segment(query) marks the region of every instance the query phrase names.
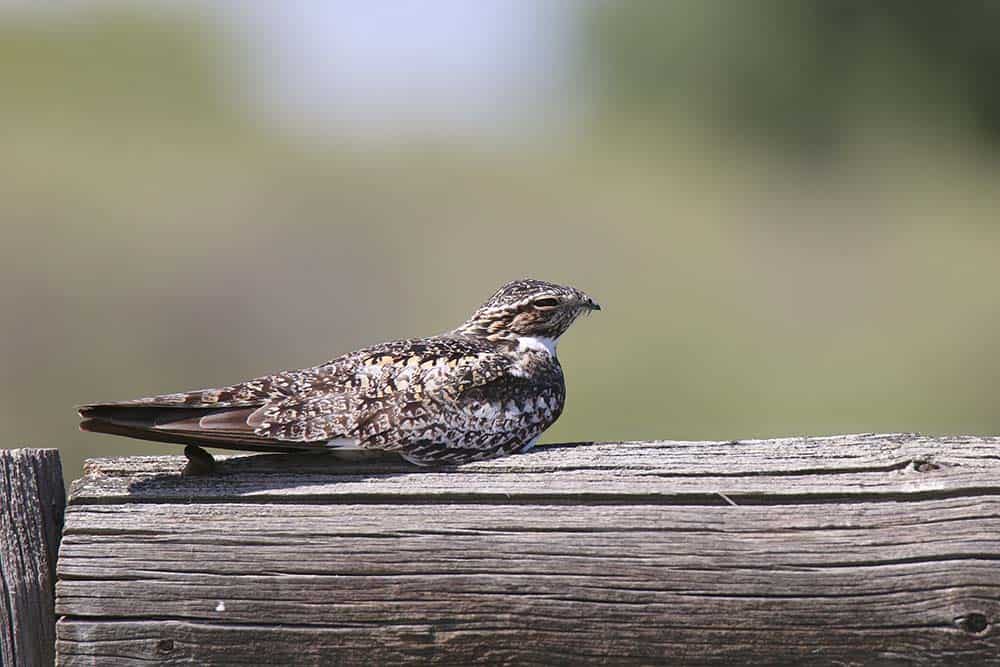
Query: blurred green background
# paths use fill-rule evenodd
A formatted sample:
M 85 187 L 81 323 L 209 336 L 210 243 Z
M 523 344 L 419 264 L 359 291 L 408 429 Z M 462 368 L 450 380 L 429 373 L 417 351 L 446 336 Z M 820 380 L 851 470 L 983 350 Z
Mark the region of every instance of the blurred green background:
M 1000 2 L 806 0 L 516 3 L 504 1 L 235 3 L 211 2 L 0 4 L 0 444 L 61 448 L 67 479 L 77 477 L 83 457 L 175 451 L 172 447 L 76 432 L 75 404 L 224 384 L 284 368 L 312 365 L 371 342 L 438 332 L 456 325 L 507 279 L 534 277 L 572 284 L 591 293 L 605 309 L 575 326 L 559 347 L 570 390 L 566 412 L 544 440 L 673 438 L 714 439 L 869 431 L 1000 433 L 995 387 L 1000 371 L 1000 243 L 998 169 L 1000 142 Z

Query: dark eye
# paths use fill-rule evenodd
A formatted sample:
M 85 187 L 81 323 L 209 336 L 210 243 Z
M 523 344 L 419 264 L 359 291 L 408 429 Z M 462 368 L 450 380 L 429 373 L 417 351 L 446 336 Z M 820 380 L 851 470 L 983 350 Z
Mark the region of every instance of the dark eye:
M 550 297 L 546 297 L 544 298 L 537 299 L 532 303 L 537 308 L 555 308 L 558 304 L 558 299 Z

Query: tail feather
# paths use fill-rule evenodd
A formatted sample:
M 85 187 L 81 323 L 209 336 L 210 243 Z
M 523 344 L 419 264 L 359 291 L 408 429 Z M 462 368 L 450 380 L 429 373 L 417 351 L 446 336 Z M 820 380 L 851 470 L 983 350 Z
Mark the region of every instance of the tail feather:
M 260 451 L 298 451 L 315 447 L 317 443 L 282 442 L 257 435 L 247 421 L 260 406 L 194 408 L 182 406 L 131 403 L 86 404 L 77 409 L 82 420 L 79 426 L 81 431 L 118 435 L 154 441 L 229 449 Z

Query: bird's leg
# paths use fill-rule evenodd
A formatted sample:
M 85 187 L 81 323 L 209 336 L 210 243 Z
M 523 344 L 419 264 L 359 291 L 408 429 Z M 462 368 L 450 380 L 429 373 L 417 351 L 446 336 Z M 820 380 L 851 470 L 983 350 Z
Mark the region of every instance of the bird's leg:
M 184 452 L 188 460 L 182 474 L 187 475 L 206 475 L 215 472 L 215 460 L 211 454 L 202 448 L 195 445 L 186 445 Z

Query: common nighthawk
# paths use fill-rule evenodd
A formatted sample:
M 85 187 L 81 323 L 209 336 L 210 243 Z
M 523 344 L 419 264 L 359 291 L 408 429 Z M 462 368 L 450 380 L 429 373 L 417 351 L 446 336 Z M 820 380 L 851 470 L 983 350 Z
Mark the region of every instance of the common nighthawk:
M 536 280 L 519 280 L 504 285 L 461 326 L 442 335 L 389 342 L 352 352 L 312 368 L 281 372 L 225 387 L 80 407 L 81 430 L 201 446 L 260 451 L 292 451 L 345 448 L 394 451 L 418 465 L 453 464 L 497 457 L 528 450 L 561 413 L 565 399 L 564 376 L 556 355 L 556 342 L 580 314 L 601 308 L 593 299 L 578 289 Z

